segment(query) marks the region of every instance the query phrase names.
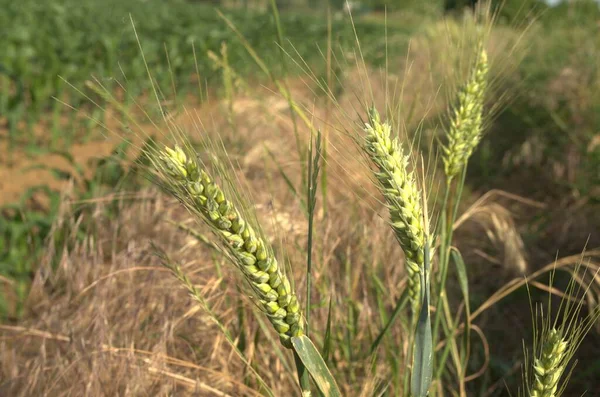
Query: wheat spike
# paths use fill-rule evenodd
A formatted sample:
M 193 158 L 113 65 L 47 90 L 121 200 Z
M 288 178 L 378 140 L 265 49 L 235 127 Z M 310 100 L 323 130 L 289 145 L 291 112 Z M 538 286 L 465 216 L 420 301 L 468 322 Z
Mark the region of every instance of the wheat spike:
M 488 66 L 487 53 L 482 46 L 472 71 L 470 79 L 458 94 L 458 103 L 453 111 L 453 115 L 447 135 L 448 143 L 443 149 L 443 158 L 445 174 L 449 180 L 456 176 L 463 168 L 481 139 L 483 127 L 483 110 L 487 86 Z
M 408 275 L 409 292 L 413 314 L 418 312 L 420 302 L 421 286 L 420 274 L 423 270 L 425 242 L 425 228 L 421 202 L 421 194 L 416 183 L 413 173 L 408 171 L 408 156 L 404 154 L 397 138 L 391 138 L 391 126 L 387 123 L 382 123 L 379 114 L 375 109 L 371 109 L 368 122 L 365 127 L 366 134 L 365 149 L 369 157 L 376 166 L 378 170 L 375 175 L 386 201 L 390 214 L 391 226 L 400 245 L 406 255 L 406 268 Z
M 200 216 L 214 231 L 220 238 L 235 264 L 241 271 L 258 300 L 260 308 L 264 311 L 280 337 L 282 344 L 291 349 L 290 337 L 303 335 L 303 322 L 298 301 L 289 281 L 278 264 L 272 250 L 241 215 L 232 202 L 228 200 L 223 191 L 199 165 L 195 157 L 190 157 L 178 146 L 173 149 L 167 147 L 159 153 L 155 166 L 169 191 L 189 209 Z
M 530 393 L 530 397 L 555 397 L 557 392 L 559 380 L 564 371 L 566 366 L 565 357 L 568 345 L 567 341 L 557 329 L 553 328 L 548 332 L 543 345 L 540 357 L 536 358 L 533 365 L 535 377 L 532 389 Z

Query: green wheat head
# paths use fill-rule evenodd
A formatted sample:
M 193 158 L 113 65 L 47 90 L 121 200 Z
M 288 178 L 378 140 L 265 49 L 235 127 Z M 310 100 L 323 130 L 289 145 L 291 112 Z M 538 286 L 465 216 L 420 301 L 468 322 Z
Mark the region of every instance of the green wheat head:
M 591 284 L 587 285 L 583 282 L 586 278 L 586 268 L 580 275 L 579 270 L 582 265 L 581 261 L 575 267 L 571 278 L 565 290 L 565 297 L 561 302 L 554 319 L 551 318 L 552 307 L 551 294 L 549 294 L 546 314 L 541 310 L 542 306 L 535 310 L 534 329 L 533 354 L 528 360 L 523 376 L 524 384 L 524 391 L 521 395 L 531 397 L 558 397 L 563 394 L 576 365 L 575 354 L 587 334 L 600 318 L 600 308 L 587 306 L 587 315 L 583 315 L 582 310 L 586 302 L 586 295 L 590 292 Z M 554 270 L 550 277 L 550 286 L 552 286 L 554 278 Z M 598 272 L 591 276 L 593 280 L 597 277 Z
M 369 111 L 369 123 L 365 125 L 366 136 L 364 146 L 370 160 L 377 166 L 375 177 L 385 198 L 390 215 L 392 228 L 398 241 L 406 256 L 406 268 L 408 275 L 409 292 L 413 314 L 418 313 L 421 295 L 421 283 L 420 276 L 423 270 L 425 243 L 425 227 L 420 193 L 413 173 L 408 171 L 409 157 L 403 153 L 403 149 L 396 138 L 391 138 L 391 126 L 387 123 L 382 123 L 379 114 L 374 108 Z
M 557 392 L 559 381 L 566 367 L 565 357 L 567 352 L 568 342 L 562 335 L 561 331 L 553 328 L 548 333 L 544 341 L 540 357 L 535 358 L 533 368 L 535 375 L 533 387 L 530 393 L 530 397 L 555 397 Z
M 188 156 L 179 146 L 174 149 L 167 147 L 157 155 L 154 164 L 163 185 L 190 210 L 211 227 L 220 239 L 235 265 L 242 273 L 262 309 L 279 335 L 282 343 L 285 347 L 291 348 L 290 337 L 303 335 L 303 319 L 301 315 L 299 303 L 289 281 L 278 264 L 272 250 L 243 217 L 233 203 L 228 199 L 223 191 L 200 166 L 196 158 Z
M 482 47 L 479 52 L 468 82 L 458 93 L 458 103 L 453 111 L 450 127 L 447 134 L 448 143 L 443 149 L 443 158 L 445 173 L 449 180 L 455 177 L 463 168 L 481 139 L 483 130 L 483 110 L 487 86 L 488 70 L 488 62 L 486 50 Z

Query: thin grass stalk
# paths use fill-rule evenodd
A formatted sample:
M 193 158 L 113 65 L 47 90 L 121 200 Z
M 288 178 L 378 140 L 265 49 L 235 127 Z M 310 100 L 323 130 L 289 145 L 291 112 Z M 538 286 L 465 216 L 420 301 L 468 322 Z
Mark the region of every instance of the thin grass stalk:
M 440 364 L 437 365 L 435 379 L 441 379 L 444 373 L 445 369 L 445 363 L 450 353 L 451 344 L 447 341 L 444 346 L 444 348 L 440 357 L 439 362 L 444 364 L 440 365 Z M 443 330 L 446 335 L 452 335 L 451 331 L 444 319 L 441 323 Z
M 447 339 L 439 361 L 443 364 L 436 367 L 436 379 L 441 379 L 442 376 L 445 369 L 445 363 L 450 353 L 452 352 L 459 377 L 460 395 L 465 395 L 464 384 L 464 380 L 466 372 L 466 366 L 467 355 L 464 356 L 461 364 L 460 356 L 457 350 L 454 338 L 460 326 L 460 317 L 457 316 L 453 322 L 448 302 L 445 298 L 443 301 L 444 317 L 441 321 L 442 327 Z M 468 334 L 468 324 L 466 324 L 467 329 L 464 334 Z
M 330 123 L 333 99 L 328 94 L 327 98 L 326 113 L 324 126 L 322 155 L 323 159 L 321 166 L 321 179 L 322 205 L 323 216 L 327 215 L 327 196 L 328 188 L 327 180 L 328 172 L 327 168 L 328 152 L 327 148 L 328 144 Z M 329 93 L 332 89 L 332 14 L 330 5 L 328 3 L 327 10 L 327 54 L 326 59 L 327 81 L 327 86 Z
M 314 213 L 316 205 L 317 183 L 319 171 L 319 161 L 321 153 L 321 136 L 319 132 L 317 137 L 314 149 L 315 151 L 313 159 L 313 141 L 311 137 L 308 160 L 308 173 L 309 177 L 307 191 L 307 212 L 308 216 L 307 251 L 307 261 L 306 276 L 307 280 L 305 317 L 306 321 L 305 332 L 309 337 L 310 327 L 311 284 L 312 274 L 313 228 Z M 298 371 L 298 375 L 302 391 L 303 396 L 311 396 L 309 374 L 296 351 L 294 351 L 295 360 Z
M 466 396 L 465 384 L 462 367 L 463 368 L 458 347 L 455 338 L 457 328 L 458 330 L 459 319 L 458 315 L 454 321 L 450 310 L 450 306 L 448 300 L 444 298 L 443 305 L 445 319 L 448 323 L 448 325 L 445 329 L 446 334 L 452 336 L 446 345 L 450 347 L 451 358 L 453 359 L 457 374 L 459 387 L 459 395 L 462 397 Z
M 171 271 L 175 277 L 179 280 L 188 291 L 192 299 L 198 302 L 211 319 L 217 326 L 223 334 L 225 338 L 236 354 L 239 357 L 255 376 L 262 390 L 270 396 L 273 397 L 274 394 L 256 370 L 254 366 L 250 363 L 242 351 L 238 347 L 229 331 L 219 319 L 208 303 L 178 264 L 174 262 L 168 257 L 166 253 L 156 246 L 153 246 L 154 253 L 160 260 L 162 265 Z
M 449 223 L 452 224 L 451 218 L 448 212 L 448 205 L 450 197 L 451 184 L 447 182 L 444 197 L 441 209 L 441 214 L 439 220 L 439 224 L 438 229 L 441 230 L 439 240 L 440 241 L 439 254 L 438 292 L 433 332 L 434 346 L 437 344 L 438 336 L 438 332 L 440 321 L 440 299 L 443 288 L 443 280 L 446 279 L 449 248 L 449 241 L 450 243 L 449 235 L 451 227 L 447 227 Z
M 301 167 L 301 186 L 308 190 L 307 178 L 310 178 L 310 173 L 306 175 L 306 169 L 304 165 L 304 152 L 302 143 L 300 139 L 297 123 L 294 102 L 287 81 L 283 79 L 280 87 L 283 91 L 288 102 L 296 144 L 296 149 L 299 156 Z M 287 75 L 287 65 L 285 53 L 283 49 L 283 32 L 277 6 L 275 0 L 270 0 L 272 12 L 275 20 L 278 45 L 280 57 L 280 61 L 284 70 L 284 74 Z
M 313 230 L 314 231 L 313 225 L 316 202 L 320 164 L 321 148 L 321 135 L 319 131 L 314 147 L 312 138 L 310 143 L 308 161 L 308 171 L 309 175 L 307 195 L 308 222 L 307 245 L 307 266 L 306 275 L 307 279 L 306 298 L 306 305 L 305 314 L 306 322 L 305 333 L 309 337 L 310 321 L 311 284 L 312 272 Z
M 371 346 L 370 350 L 370 354 L 373 354 L 383 339 L 383 338 L 404 308 L 408 301 L 409 296 L 403 293 L 399 298 L 396 303 L 391 315 L 380 332 L 375 339 Z

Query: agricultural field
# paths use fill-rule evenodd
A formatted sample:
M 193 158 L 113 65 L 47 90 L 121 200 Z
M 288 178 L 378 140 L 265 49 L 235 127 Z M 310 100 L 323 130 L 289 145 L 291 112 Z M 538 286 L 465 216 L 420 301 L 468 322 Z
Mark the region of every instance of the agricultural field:
M 474 9 L 458 1 L 383 1 L 345 2 L 285 1 L 96 0 L 0 1 L 0 369 L 0 395 L 134 395 L 517 396 L 600 395 L 600 281 L 600 148 L 599 5 L 585 0 L 549 4 L 539 1 L 480 2 Z

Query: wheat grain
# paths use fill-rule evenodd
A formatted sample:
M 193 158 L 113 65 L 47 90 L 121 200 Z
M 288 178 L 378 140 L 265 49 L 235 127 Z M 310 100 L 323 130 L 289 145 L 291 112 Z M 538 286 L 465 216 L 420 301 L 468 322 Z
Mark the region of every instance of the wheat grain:
M 223 191 L 201 167 L 194 156 L 189 156 L 179 147 L 167 148 L 159 153 L 154 164 L 165 187 L 189 209 L 200 216 L 214 231 L 218 235 L 234 263 L 241 271 L 258 301 L 261 308 L 266 314 L 278 334 L 283 345 L 291 349 L 290 337 L 303 335 L 303 322 L 298 301 L 289 281 L 278 264 L 273 251 L 242 216 L 232 201 L 228 200 Z
M 408 169 L 409 158 L 404 153 L 397 139 L 391 137 L 391 126 L 387 123 L 382 123 L 379 114 L 375 109 L 371 109 L 369 115 L 369 122 L 365 127 L 366 134 L 365 149 L 372 162 L 376 165 L 378 170 L 375 175 L 386 201 L 389 210 L 392 228 L 398 241 L 406 256 L 406 268 L 408 275 L 409 292 L 413 314 L 417 313 L 420 304 L 421 284 L 420 274 L 423 270 L 425 243 L 425 228 L 421 202 L 421 195 L 414 176 Z

